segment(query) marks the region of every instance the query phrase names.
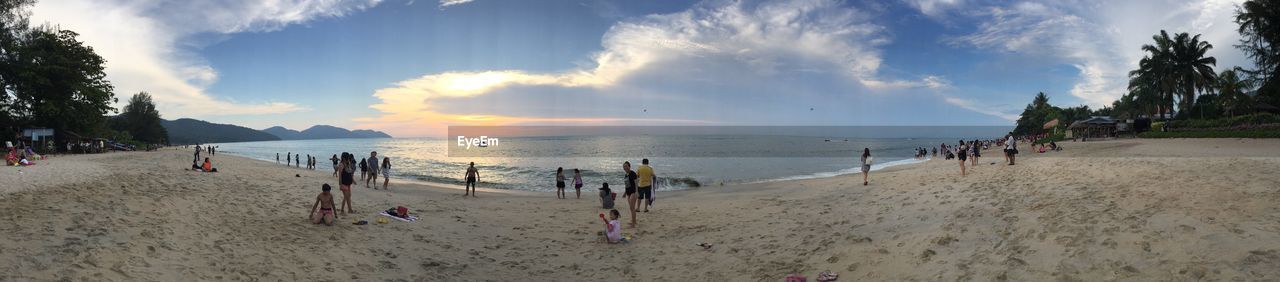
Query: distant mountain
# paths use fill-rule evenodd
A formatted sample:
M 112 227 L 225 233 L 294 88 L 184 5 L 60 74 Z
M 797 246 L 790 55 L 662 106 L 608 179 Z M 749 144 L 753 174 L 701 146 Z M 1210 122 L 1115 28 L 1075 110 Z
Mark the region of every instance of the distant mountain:
M 275 126 L 262 130 L 262 131 L 278 137 L 283 140 L 295 140 L 302 139 L 299 131 L 288 129 L 281 126 Z
M 266 132 L 235 125 L 211 123 L 204 121 L 186 118 L 174 120 L 162 120 L 161 124 L 168 133 L 170 144 L 177 144 L 216 143 L 235 142 L 269 141 L 282 139 Z
M 358 130 L 352 131 L 337 127 L 326 125 L 317 125 L 302 131 L 297 131 L 278 126 L 273 127 L 262 130 L 262 131 L 273 135 L 283 140 L 299 140 L 322 139 L 368 138 L 392 138 L 387 134 L 382 132 L 371 130 Z

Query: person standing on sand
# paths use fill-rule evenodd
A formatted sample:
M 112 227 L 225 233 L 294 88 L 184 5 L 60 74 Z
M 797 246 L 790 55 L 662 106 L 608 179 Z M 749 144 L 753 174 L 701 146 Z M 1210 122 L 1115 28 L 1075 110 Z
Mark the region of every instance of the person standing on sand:
M 339 208 L 345 214 L 349 212 L 354 213 L 354 211 L 351 207 L 351 186 L 354 182 L 355 163 L 351 154 L 344 152 L 343 151 L 341 161 L 338 167 L 340 173 L 339 178 L 340 188 L 339 188 L 343 195 L 343 199 Z
M 279 156 L 279 155 L 277 152 L 275 155 L 275 160 L 277 163 L 278 164 L 280 163 Z
M 1007 165 L 1015 165 L 1015 155 L 1017 154 L 1016 143 L 1016 139 L 1011 131 L 1006 137 L 1005 144 L 1005 153 L 1007 161 Z
M 369 176 L 366 180 L 366 187 L 369 187 L 369 181 L 372 181 L 374 185 L 373 188 L 376 189 L 378 171 L 380 168 L 379 164 L 379 160 L 377 157 L 377 151 L 372 151 L 368 160 Z
M 638 174 L 631 170 L 631 164 L 627 161 L 623 163 L 623 167 L 625 174 L 624 197 L 627 201 L 631 217 L 630 227 L 634 228 L 637 224 L 637 213 L 638 206 L 637 193 L 637 180 Z
M 966 174 L 965 161 L 966 163 L 968 153 L 968 149 L 963 140 L 961 140 L 957 148 L 957 156 L 959 160 L 960 168 L 963 176 L 967 175 Z
M 471 162 L 468 167 L 464 176 L 465 180 L 466 186 L 464 186 L 464 197 L 468 195 L 467 193 L 469 192 L 471 196 L 476 197 L 475 187 L 479 180 L 479 176 L 478 169 L 475 167 L 474 162 Z
M 286 159 L 285 164 L 286 166 L 290 163 L 292 162 L 292 156 L 291 152 L 287 152 L 286 155 Z
M 971 154 L 970 158 L 971 160 L 970 167 L 976 167 L 978 162 L 978 158 L 980 157 L 980 152 L 979 141 L 975 140 L 970 143 L 970 148 Z
M 565 184 L 565 178 L 563 172 L 563 167 L 558 167 L 555 177 L 555 181 L 556 193 L 557 199 L 562 199 L 566 198 L 564 194 Z
M 332 155 L 331 160 L 333 168 L 334 169 L 333 176 L 337 176 L 338 172 L 339 172 L 338 167 L 339 160 L 338 155 L 334 154 L 336 155 Z
M 579 169 L 575 168 L 574 171 L 573 182 L 574 180 L 574 185 L 576 193 L 576 199 L 580 199 L 581 192 L 581 188 L 583 185 L 581 174 Z
M 195 149 L 193 163 L 195 163 L 199 162 L 200 158 L 201 149 L 200 145 L 196 144 Z
M 870 160 L 871 156 L 869 148 L 864 148 L 864 152 L 861 157 L 861 171 L 864 176 L 864 186 L 868 185 L 869 172 L 871 165 Z
M 368 165 L 365 158 L 361 158 L 359 164 L 360 170 L 362 174 L 361 176 L 361 180 L 366 180 L 368 176 Z
M 639 200 L 646 200 L 643 212 L 649 212 L 649 203 L 646 201 L 652 198 L 652 189 L 656 179 L 656 175 L 653 169 L 649 164 L 649 160 L 647 158 L 642 160 L 642 165 L 637 170 L 637 192 Z
M 384 189 L 387 189 L 389 178 L 391 166 L 390 162 L 389 157 L 384 157 L 382 161 L 380 171 L 382 174 L 384 182 L 383 185 Z M 376 186 L 376 180 L 375 183 Z

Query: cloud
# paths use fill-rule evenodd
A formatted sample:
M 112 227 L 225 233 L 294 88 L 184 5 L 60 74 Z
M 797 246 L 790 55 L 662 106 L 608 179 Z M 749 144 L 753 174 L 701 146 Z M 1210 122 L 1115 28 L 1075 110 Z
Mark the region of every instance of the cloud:
M 1218 70 L 1245 63 L 1243 56 L 1232 45 L 1239 41 L 1233 21 L 1234 5 L 1241 1 L 1213 0 L 1109 1 L 1067 1 L 1021 2 L 1009 5 L 980 7 L 967 14 L 948 13 L 948 17 L 967 17 L 977 22 L 975 31 L 946 40 L 953 45 L 979 48 L 1001 53 L 1031 58 L 1030 64 L 1050 63 L 1068 65 L 1076 69 L 1079 77 L 1068 93 L 1093 107 L 1106 106 L 1127 91 L 1128 71 L 1136 68 L 1138 60 L 1143 56 L 1140 46 L 1151 43 L 1151 36 L 1163 29 L 1171 33 L 1184 32 L 1203 34 L 1202 38 L 1216 47 L 1208 54 L 1219 58 Z M 921 12 L 927 14 L 935 12 L 921 8 Z
M 902 0 L 909 5 L 919 10 L 923 14 L 932 18 L 941 19 L 946 16 L 946 13 L 953 8 L 961 5 L 964 0 Z
M 1010 121 L 1016 121 L 1020 115 L 1005 113 L 997 110 L 993 108 L 980 105 L 977 103 L 966 99 L 950 96 L 943 96 L 943 100 L 948 103 L 959 107 L 968 110 L 996 117 Z
M 577 118 L 545 118 L 533 113 L 521 115 L 484 114 L 483 120 L 468 115 L 444 113 L 459 106 L 456 101 L 485 99 L 498 95 L 510 95 L 505 99 L 484 100 L 495 103 L 531 95 L 529 91 L 541 91 L 552 97 L 565 92 L 582 92 L 594 96 L 571 98 L 596 101 L 597 97 L 611 97 L 616 100 L 597 102 L 607 108 L 619 99 L 634 98 L 637 103 L 664 98 L 675 106 L 745 98 L 764 89 L 776 92 L 757 94 L 770 96 L 793 95 L 782 91 L 818 93 L 825 91 L 856 91 L 866 94 L 891 92 L 895 90 L 946 87 L 949 83 L 941 77 L 927 76 L 920 80 L 906 80 L 883 77 L 878 72 L 882 63 L 880 47 L 890 42 L 883 27 L 869 22 L 870 16 L 855 8 L 841 6 L 841 2 L 821 0 L 755 2 L 748 1 L 707 1 L 682 12 L 646 16 L 615 23 L 601 39 L 602 50 L 593 54 L 585 66 L 557 72 L 539 73 L 516 70 L 435 73 L 399 82 L 373 93 L 381 102 L 370 107 L 381 111 L 382 115 L 358 120 L 372 126 L 411 126 L 453 124 L 507 124 L 533 122 L 576 122 L 659 121 L 648 118 L 617 118 L 617 114 L 584 115 Z M 823 81 L 824 89 L 807 91 L 815 81 Z M 668 118 L 661 121 L 700 122 L 709 121 Z M 487 111 L 485 107 L 472 107 L 473 111 Z M 711 92 L 698 90 L 714 88 Z
M 265 32 L 323 17 L 337 17 L 376 5 L 379 0 L 343 1 L 274 0 L 270 1 L 243 0 L 233 1 L 86 1 L 39 1 L 32 9 L 33 23 L 49 23 L 81 33 L 80 38 L 106 60 L 107 77 L 115 87 L 118 96 L 126 97 L 142 90 L 152 94 L 162 112 L 175 116 L 248 115 L 282 113 L 306 110 L 303 106 L 291 103 L 271 101 L 240 102 L 207 93 L 205 89 L 218 79 L 217 71 L 190 50 L 201 46 L 187 45 L 192 37 L 205 34 L 230 34 L 244 32 Z
M 440 8 L 444 8 L 450 6 L 465 4 L 471 2 L 476 1 L 474 0 L 440 0 L 439 2 L 439 6 Z

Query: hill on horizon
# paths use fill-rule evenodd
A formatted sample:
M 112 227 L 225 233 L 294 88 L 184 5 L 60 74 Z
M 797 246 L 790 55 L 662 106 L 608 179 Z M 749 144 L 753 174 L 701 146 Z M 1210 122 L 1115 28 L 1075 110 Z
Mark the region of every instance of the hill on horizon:
M 167 130 L 170 144 L 224 143 L 231 142 L 272 141 L 281 139 L 274 135 L 250 128 L 228 124 L 220 124 L 188 118 L 182 118 L 175 120 L 161 120 L 161 125 Z
M 391 136 L 383 132 L 372 130 L 348 130 L 343 128 L 327 125 L 316 125 L 302 131 L 298 131 L 279 126 L 275 126 L 262 130 L 262 131 L 273 135 L 283 140 L 300 140 L 323 139 L 369 138 L 391 138 Z
M 229 124 L 220 124 L 188 118 L 182 118 L 175 120 L 162 120 L 161 124 L 168 132 L 170 144 L 226 143 L 233 142 L 242 142 L 288 140 L 335 139 L 358 138 L 392 138 L 387 134 L 379 131 L 369 130 L 349 130 L 327 125 L 317 125 L 302 131 L 297 131 L 278 126 L 260 130 Z

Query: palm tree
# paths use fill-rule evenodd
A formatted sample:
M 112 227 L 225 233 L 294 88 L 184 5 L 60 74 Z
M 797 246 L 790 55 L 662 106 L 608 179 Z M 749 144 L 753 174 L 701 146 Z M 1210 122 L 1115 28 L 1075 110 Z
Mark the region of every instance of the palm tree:
M 1234 69 L 1229 69 L 1221 72 L 1216 78 L 1215 84 L 1218 88 L 1219 97 L 1222 107 L 1227 110 L 1228 114 L 1233 117 L 1237 111 L 1242 110 L 1249 107 L 1252 98 L 1245 93 L 1253 87 L 1253 81 L 1247 79 L 1243 79 L 1238 75 L 1238 71 Z
M 1207 51 L 1213 48 L 1212 44 L 1199 40 L 1200 35 L 1191 36 L 1187 33 L 1180 33 L 1175 35 L 1173 47 L 1172 75 L 1176 77 L 1181 103 L 1180 108 L 1184 111 L 1192 107 L 1198 92 L 1211 93 L 1215 90 L 1213 86 L 1218 74 L 1212 69 L 1216 64 L 1216 58 L 1206 55 Z
M 1154 44 L 1143 45 L 1142 50 L 1148 54 L 1139 61 L 1139 68 L 1130 72 L 1130 91 L 1138 95 L 1134 100 L 1146 100 L 1155 103 L 1157 114 L 1163 114 L 1171 110 L 1175 104 L 1183 111 L 1190 109 L 1198 92 L 1211 92 L 1215 89 L 1211 86 L 1216 80 L 1216 73 L 1212 70 L 1216 63 L 1216 58 L 1204 56 L 1208 50 L 1212 49 L 1212 45 L 1199 39 L 1199 34 L 1193 37 L 1186 33 L 1180 33 L 1171 38 L 1163 29 L 1159 34 L 1153 36 Z

